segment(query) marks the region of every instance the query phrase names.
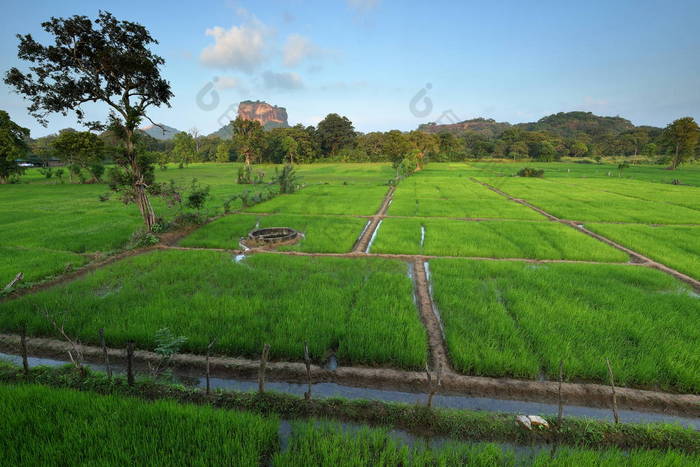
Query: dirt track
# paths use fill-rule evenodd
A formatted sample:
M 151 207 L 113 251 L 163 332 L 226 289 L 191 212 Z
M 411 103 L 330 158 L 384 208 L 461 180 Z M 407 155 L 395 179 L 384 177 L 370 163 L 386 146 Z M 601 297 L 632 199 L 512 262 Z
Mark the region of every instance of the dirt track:
M 389 205 L 392 199 L 395 190 L 395 186 L 391 186 L 388 191 L 377 213 L 371 217 L 369 225 L 358 239 L 353 249 L 353 253 L 360 253 L 365 252 L 366 254 L 371 239 L 375 232 L 380 222 L 385 216 Z

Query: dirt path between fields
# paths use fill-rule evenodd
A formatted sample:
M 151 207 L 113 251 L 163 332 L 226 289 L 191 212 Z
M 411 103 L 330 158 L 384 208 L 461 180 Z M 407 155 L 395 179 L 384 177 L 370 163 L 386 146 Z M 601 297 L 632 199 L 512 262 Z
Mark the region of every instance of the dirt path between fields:
M 532 381 L 502 378 L 467 376 L 449 372 L 443 375 L 443 385 L 440 392 L 446 394 L 548 403 L 557 403 L 558 382 L 550 381 Z M 340 366 L 334 371 L 313 364 L 311 370 L 313 383 L 332 382 L 349 386 L 417 392 L 427 392 L 426 373 L 383 368 L 350 367 Z M 618 407 L 622 409 L 641 410 L 690 417 L 700 417 L 700 396 L 691 394 L 677 394 L 621 387 L 616 387 Z M 562 393 L 565 404 L 605 408 L 611 407 L 611 390 L 609 386 L 585 383 L 562 383 Z M 216 356 L 209 359 L 213 376 L 236 378 L 256 378 L 260 361 L 250 359 Z M 267 366 L 267 374 L 270 380 L 293 382 L 305 382 L 307 377 L 304 363 L 290 362 L 269 362 Z M 43 338 L 27 338 L 30 356 L 65 359 L 70 346 L 62 341 Z M 204 355 L 178 354 L 173 357 L 173 364 L 179 368 L 204 372 L 206 359 Z M 18 354 L 20 349 L 19 336 L 0 333 L 0 351 Z M 95 346 L 81 346 L 86 360 L 95 363 L 103 363 L 102 349 Z M 160 357 L 153 352 L 137 350 L 134 354 L 136 364 L 141 366 L 158 361 Z M 125 350 L 109 348 L 108 352 L 111 363 L 125 363 Z
M 664 272 L 692 286 L 698 292 L 700 292 L 700 281 L 643 255 L 608 238 L 589 230 L 580 222 L 561 219 L 530 203 L 523 199 L 515 198 L 510 195 L 487 183 L 478 180 L 474 178 L 469 178 L 473 181 L 509 199 L 527 207 L 545 216 L 552 221 L 567 225 L 587 235 L 611 246 L 629 255 L 632 262 Z
M 379 224 L 386 214 L 396 188 L 395 186 L 391 186 L 388 191 L 377 213 L 371 217 L 368 225 L 364 230 L 354 245 L 352 252 L 355 253 L 366 253 L 370 242 Z
M 443 374 L 453 373 L 447 354 L 444 340 L 443 329 L 439 316 L 436 311 L 431 295 L 429 281 L 425 268 L 425 264 L 423 259 L 418 259 L 413 263 L 414 281 L 418 308 L 424 325 L 427 331 L 428 337 L 429 351 L 431 359 L 432 371 L 436 370 L 439 365 L 442 369 Z

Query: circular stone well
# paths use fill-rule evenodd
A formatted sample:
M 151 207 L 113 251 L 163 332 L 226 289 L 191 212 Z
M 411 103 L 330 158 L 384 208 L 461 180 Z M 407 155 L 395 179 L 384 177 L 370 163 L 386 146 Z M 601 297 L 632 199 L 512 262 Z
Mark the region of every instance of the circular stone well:
M 300 232 L 288 227 L 270 227 L 266 228 L 261 228 L 251 231 L 245 239 L 246 246 L 252 247 L 286 245 L 292 244 L 297 242 L 301 236 Z

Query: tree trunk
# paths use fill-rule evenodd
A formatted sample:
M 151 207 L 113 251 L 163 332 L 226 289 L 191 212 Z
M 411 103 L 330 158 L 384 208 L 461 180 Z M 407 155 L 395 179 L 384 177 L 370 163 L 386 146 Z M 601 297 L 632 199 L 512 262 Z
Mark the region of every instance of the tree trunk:
M 679 148 L 680 144 L 678 143 L 676 144 L 675 155 L 672 162 L 671 169 L 674 170 L 676 169 L 679 164 Z
M 138 164 L 133 141 L 134 131 L 128 128 L 126 130 L 126 153 L 135 181 L 133 187 L 135 201 L 139 207 L 144 222 L 148 231 L 152 231 L 151 230 L 156 221 L 156 217 L 146 191 L 146 185 L 143 179 L 143 175 Z

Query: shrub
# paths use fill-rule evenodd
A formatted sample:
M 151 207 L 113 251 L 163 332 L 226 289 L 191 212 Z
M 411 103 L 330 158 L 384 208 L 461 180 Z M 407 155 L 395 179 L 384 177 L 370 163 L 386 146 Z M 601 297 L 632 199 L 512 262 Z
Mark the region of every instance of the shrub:
M 517 175 L 521 177 L 537 177 L 539 178 L 543 176 L 544 172 L 544 170 L 525 167 L 517 172 Z

